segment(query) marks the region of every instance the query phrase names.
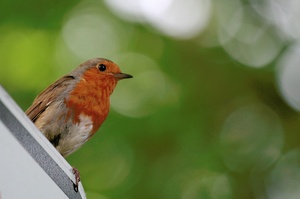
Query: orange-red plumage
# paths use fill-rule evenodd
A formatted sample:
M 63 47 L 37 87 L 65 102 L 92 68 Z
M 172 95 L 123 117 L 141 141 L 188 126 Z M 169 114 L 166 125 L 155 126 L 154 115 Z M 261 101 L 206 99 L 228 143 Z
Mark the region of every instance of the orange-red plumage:
M 110 103 L 109 98 L 111 92 L 115 86 L 117 82 L 112 78 L 98 78 L 93 74 L 97 73 L 96 68 L 92 68 L 85 72 L 85 73 L 80 81 L 74 89 L 70 94 L 68 100 L 65 101 L 66 105 L 69 110 L 68 115 L 73 115 L 73 123 L 78 123 L 80 114 L 84 114 L 91 117 L 93 122 L 93 129 L 91 133 L 92 135 L 96 132 L 108 115 Z

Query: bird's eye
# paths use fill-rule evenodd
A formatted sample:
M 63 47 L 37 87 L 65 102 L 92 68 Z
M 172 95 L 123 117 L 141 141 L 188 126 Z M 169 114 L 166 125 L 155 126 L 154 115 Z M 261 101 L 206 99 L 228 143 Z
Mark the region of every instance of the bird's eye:
M 106 69 L 106 65 L 102 64 L 99 64 L 98 69 L 101 71 L 105 71 Z

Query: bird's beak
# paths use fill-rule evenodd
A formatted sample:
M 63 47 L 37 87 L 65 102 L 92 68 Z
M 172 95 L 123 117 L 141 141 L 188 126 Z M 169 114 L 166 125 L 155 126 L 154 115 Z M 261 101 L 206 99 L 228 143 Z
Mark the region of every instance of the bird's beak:
M 132 78 L 133 76 L 128 74 L 122 73 L 115 73 L 114 76 L 117 80 L 119 80 L 127 78 Z

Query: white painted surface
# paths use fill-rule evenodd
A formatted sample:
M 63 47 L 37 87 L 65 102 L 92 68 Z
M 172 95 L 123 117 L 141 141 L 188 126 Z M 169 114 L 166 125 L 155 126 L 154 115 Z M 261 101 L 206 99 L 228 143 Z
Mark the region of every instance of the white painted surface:
M 20 142 L 23 142 L 17 139 L 0 118 L 0 199 L 39 199 L 68 198 L 66 194 L 51 178 L 48 174 L 36 161 Z M 65 174 L 61 179 L 65 180 L 69 185 L 75 182 L 75 177 L 72 171 L 71 165 L 65 160 L 45 137 L 38 130 L 26 115 L 10 97 L 0 85 L 0 100 L 4 105 L 20 123 L 30 134 L 42 147 L 58 166 Z M 81 199 L 86 199 L 85 193 L 81 181 L 78 188 Z M 0 110 L 0 115 L 5 116 L 4 110 Z M 73 188 L 67 190 L 70 191 L 74 191 Z M 46 168 L 47 170 L 51 170 L 51 168 Z
M 62 198 L 67 198 L 67 197 L 54 182 L 35 161 L 24 149 L 16 139 L 10 132 L 0 120 L 0 163 L 0 189 L 1 195 L 3 199 L 15 199 L 22 198 L 27 199 L 41 198 L 45 199 Z

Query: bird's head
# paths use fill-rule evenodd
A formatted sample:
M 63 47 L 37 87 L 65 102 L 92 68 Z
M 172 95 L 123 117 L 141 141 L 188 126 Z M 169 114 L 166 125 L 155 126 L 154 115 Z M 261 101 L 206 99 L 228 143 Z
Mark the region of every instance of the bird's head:
M 103 87 L 104 88 L 108 88 L 112 92 L 116 85 L 118 81 L 124 79 L 128 78 L 132 78 L 132 76 L 128 74 L 122 73 L 118 65 L 111 61 L 107 59 L 101 58 L 95 58 L 86 61 L 73 71 L 72 70 L 71 75 L 78 77 L 82 80 L 86 81 L 90 84 L 96 84 Z
M 110 78 L 113 78 L 118 81 L 119 80 L 127 78 L 132 78 L 132 76 L 128 74 L 122 73 L 118 65 L 113 62 L 110 60 L 102 58 L 93 58 L 95 59 L 91 59 L 81 64 L 79 68 L 81 68 L 85 71 L 84 72 L 90 71 L 93 72 L 95 76 Z

